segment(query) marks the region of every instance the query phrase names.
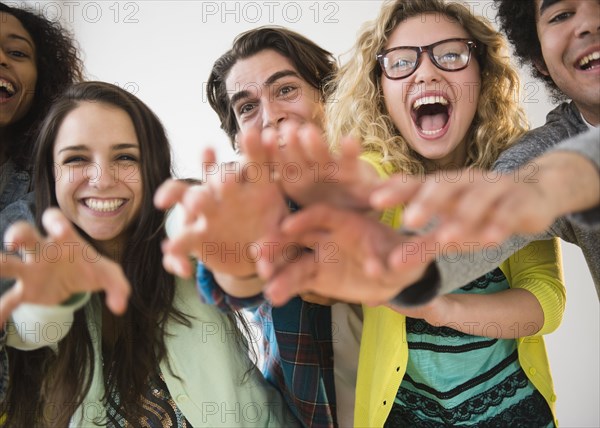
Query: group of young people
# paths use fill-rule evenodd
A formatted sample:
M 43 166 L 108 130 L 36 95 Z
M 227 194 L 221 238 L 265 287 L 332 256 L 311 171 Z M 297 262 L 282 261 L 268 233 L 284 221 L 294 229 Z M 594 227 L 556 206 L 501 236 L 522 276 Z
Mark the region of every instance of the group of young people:
M 0 133 L 3 254 L 1 277 L 12 278 L 0 300 L 1 343 L 0 422 L 8 426 L 429 426 L 556 426 L 555 395 L 543 336 L 560 326 L 566 298 L 557 237 L 581 245 L 599 290 L 600 171 L 600 1 L 496 0 L 501 26 L 518 55 L 557 95 L 569 100 L 548 114 L 548 123 L 532 132 L 516 96 L 520 83 L 502 34 L 460 2 L 437 0 L 386 0 L 377 18 L 363 26 L 348 62 L 340 66 L 330 53 L 296 32 L 280 27 L 261 27 L 242 34 L 214 64 L 207 86 L 208 99 L 240 157 L 234 174 L 214 173 L 219 164 L 212 149 L 203 154 L 201 185 L 173 177 L 169 144 L 159 118 L 139 99 L 113 85 L 84 81 L 75 43 L 66 31 L 29 12 L 3 5 L 0 9 Z M 469 242 L 502 242 L 502 256 L 491 260 L 472 250 L 447 256 L 411 250 L 438 242 L 465 248 Z M 258 351 L 250 347 L 251 329 L 241 310 L 250 308 L 262 333 Z M 429 179 L 438 172 L 465 168 L 460 180 L 450 183 Z M 535 159 L 538 168 L 535 182 L 512 171 Z M 290 181 L 282 168 L 293 162 L 307 172 Z M 62 85 L 44 75 L 62 66 Z M 508 174 L 503 180 L 485 180 L 489 170 Z M 256 368 L 256 351 L 264 367 Z

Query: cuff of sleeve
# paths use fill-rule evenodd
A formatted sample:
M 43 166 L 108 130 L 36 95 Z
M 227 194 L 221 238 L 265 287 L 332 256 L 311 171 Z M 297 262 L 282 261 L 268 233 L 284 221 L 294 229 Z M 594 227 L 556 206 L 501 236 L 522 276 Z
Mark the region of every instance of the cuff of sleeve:
M 390 301 L 391 304 L 398 306 L 419 306 L 427 303 L 438 295 L 441 285 L 441 277 L 436 263 L 432 262 L 427 268 L 420 280 L 406 288 Z
M 54 346 L 67 334 L 74 319 L 74 313 L 88 302 L 90 298 L 90 293 L 83 293 L 77 295 L 61 305 L 48 306 L 33 304 L 22 304 L 14 311 L 8 324 L 7 339 L 9 345 L 17 349 L 26 350 L 37 349 L 46 346 Z M 52 326 L 56 331 L 55 335 L 42 334 L 45 330 L 46 326 Z
M 576 224 L 585 229 L 592 231 L 596 231 L 600 230 L 600 205 L 590 209 L 579 213 L 575 213 L 567 216 L 570 221 Z

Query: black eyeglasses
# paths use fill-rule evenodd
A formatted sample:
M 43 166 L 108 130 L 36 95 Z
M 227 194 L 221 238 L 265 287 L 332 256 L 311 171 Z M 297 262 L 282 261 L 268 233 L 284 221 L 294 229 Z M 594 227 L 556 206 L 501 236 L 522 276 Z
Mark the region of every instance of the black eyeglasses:
M 471 53 L 473 49 L 477 48 L 477 43 L 469 39 L 454 38 L 443 40 L 423 47 L 406 46 L 394 47 L 386 50 L 376 55 L 376 58 L 383 72 L 388 79 L 396 80 L 408 77 L 416 71 L 420 64 L 421 60 L 421 53 L 426 52 L 434 65 L 440 69 L 446 71 L 459 71 L 465 69 L 468 65 L 471 57 Z

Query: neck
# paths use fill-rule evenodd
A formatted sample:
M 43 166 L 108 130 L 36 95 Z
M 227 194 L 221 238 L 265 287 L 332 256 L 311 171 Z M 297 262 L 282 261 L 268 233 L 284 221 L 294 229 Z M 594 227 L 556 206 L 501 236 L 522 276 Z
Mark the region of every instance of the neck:
M 598 127 L 600 124 L 600 105 L 597 105 L 589 107 L 585 106 L 581 106 L 576 104 L 584 119 L 590 124 L 595 127 Z

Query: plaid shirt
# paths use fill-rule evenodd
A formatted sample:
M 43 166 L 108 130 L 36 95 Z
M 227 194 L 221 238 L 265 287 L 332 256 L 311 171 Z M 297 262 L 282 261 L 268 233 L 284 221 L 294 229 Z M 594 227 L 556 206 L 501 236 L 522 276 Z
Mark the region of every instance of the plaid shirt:
M 260 294 L 250 298 L 238 299 L 226 294 L 216 282 L 211 272 L 199 263 L 197 277 L 201 295 L 206 302 L 215 305 L 225 311 L 238 310 L 243 308 L 252 309 L 256 320 L 262 328 L 265 363 L 263 370 L 266 379 L 278 388 L 292 411 L 305 427 L 337 427 L 336 415 L 331 322 L 331 307 L 306 302 L 296 297 L 282 307 L 274 307 Z

